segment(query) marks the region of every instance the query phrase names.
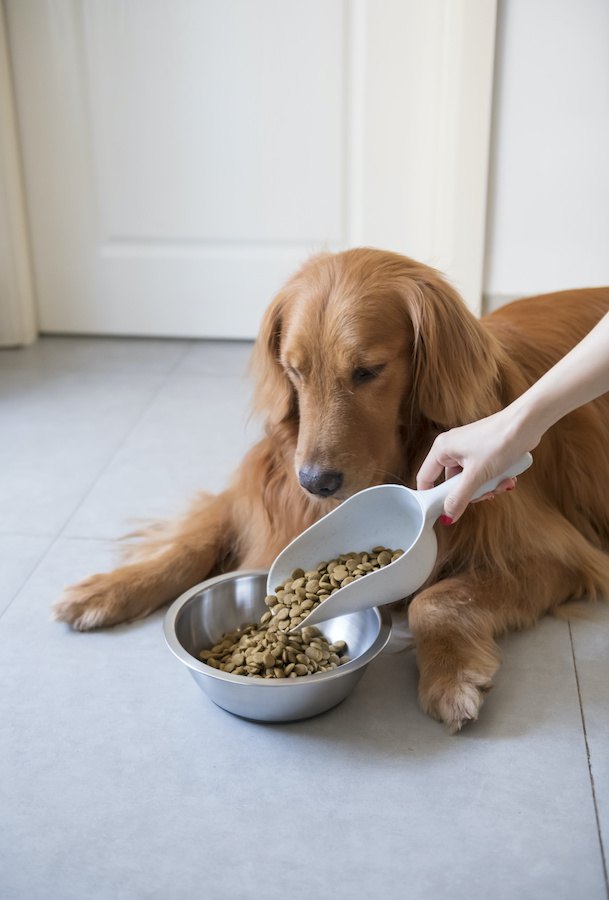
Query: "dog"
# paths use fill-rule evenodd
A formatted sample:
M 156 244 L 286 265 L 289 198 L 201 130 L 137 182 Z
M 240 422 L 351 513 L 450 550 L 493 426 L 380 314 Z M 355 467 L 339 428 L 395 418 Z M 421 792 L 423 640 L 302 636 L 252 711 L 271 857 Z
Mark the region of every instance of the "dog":
M 265 436 L 249 451 L 222 494 L 199 496 L 183 518 L 144 532 L 131 560 L 113 572 L 95 575 L 71 587 L 54 608 L 54 617 L 82 631 L 143 617 L 209 576 L 232 569 L 267 567 L 289 541 L 353 493 L 384 482 L 414 486 L 418 469 L 438 433 L 486 416 L 509 404 L 581 339 L 609 309 L 609 288 L 573 290 L 518 300 L 478 320 L 438 271 L 400 255 L 366 247 L 312 257 L 285 285 L 266 311 L 252 357 L 256 377 L 255 408 L 265 419 Z M 609 586 L 609 394 L 570 413 L 548 431 L 535 451 L 533 467 L 519 478 L 517 490 L 486 503 L 472 504 L 454 527 L 436 526 L 439 549 L 435 569 L 426 584 L 410 599 L 408 614 L 419 670 L 419 699 L 423 709 L 455 731 L 477 716 L 501 660 L 496 639 L 510 629 L 526 628 L 570 599 L 602 597 Z

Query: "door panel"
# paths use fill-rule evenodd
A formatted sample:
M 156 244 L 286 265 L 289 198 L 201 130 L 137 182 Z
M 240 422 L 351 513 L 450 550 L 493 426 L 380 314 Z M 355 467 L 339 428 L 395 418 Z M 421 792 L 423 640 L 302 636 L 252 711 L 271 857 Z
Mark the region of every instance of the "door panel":
M 481 38 L 467 64 L 476 76 L 475 95 L 467 102 L 490 109 L 494 4 L 478 0 L 137 0 L 5 0 L 21 139 L 40 323 L 45 332 L 253 338 L 266 305 L 284 280 L 311 252 L 366 243 L 397 250 L 444 267 L 475 306 L 481 274 L 488 122 L 485 116 L 465 141 L 477 148 L 477 170 L 457 152 L 464 126 L 444 113 L 467 79 L 459 51 L 474 31 Z M 455 238 L 456 211 L 462 183 L 475 184 L 473 217 L 482 227 L 463 248 Z M 433 50 L 450 47 L 439 67 Z

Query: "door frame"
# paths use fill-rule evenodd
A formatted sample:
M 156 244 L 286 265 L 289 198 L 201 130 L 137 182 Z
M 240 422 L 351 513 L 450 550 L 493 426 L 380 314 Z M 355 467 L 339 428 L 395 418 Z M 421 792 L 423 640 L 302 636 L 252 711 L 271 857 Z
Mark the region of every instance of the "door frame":
M 0 0 L 0 279 L 0 346 L 14 346 L 30 344 L 37 338 L 37 326 L 29 241 L 20 151 L 14 100 L 12 74 L 4 2 Z

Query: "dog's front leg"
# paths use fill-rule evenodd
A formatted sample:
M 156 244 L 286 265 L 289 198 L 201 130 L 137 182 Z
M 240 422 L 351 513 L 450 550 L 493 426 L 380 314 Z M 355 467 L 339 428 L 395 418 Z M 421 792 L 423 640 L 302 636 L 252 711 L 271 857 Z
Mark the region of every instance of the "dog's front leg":
M 409 607 L 409 625 L 414 635 L 419 673 L 419 700 L 424 711 L 446 724 L 454 734 L 468 721 L 477 719 L 485 694 L 492 685 L 492 679 L 500 664 L 500 650 L 493 637 L 506 627 L 496 612 L 481 602 L 481 594 L 493 589 L 488 585 L 481 585 L 468 577 L 444 580 L 423 591 L 414 598 Z
M 54 618 L 68 623 L 78 630 L 87 630 L 141 618 L 174 599 L 185 590 L 207 577 L 225 555 L 232 539 L 231 498 L 229 492 L 200 500 L 185 517 L 176 524 L 162 541 L 144 541 L 136 562 L 122 566 L 108 573 L 95 574 L 68 588 L 52 610 Z

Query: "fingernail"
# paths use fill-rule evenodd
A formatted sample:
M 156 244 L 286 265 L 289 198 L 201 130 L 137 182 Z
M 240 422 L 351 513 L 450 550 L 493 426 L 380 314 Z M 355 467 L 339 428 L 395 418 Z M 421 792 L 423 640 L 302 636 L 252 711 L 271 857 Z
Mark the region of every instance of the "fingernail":
M 453 518 L 446 515 L 441 515 L 439 519 L 439 521 L 443 524 L 447 526 L 453 524 Z
M 506 493 L 508 491 L 511 491 L 515 489 L 516 485 L 514 485 L 506 488 L 505 489 Z

